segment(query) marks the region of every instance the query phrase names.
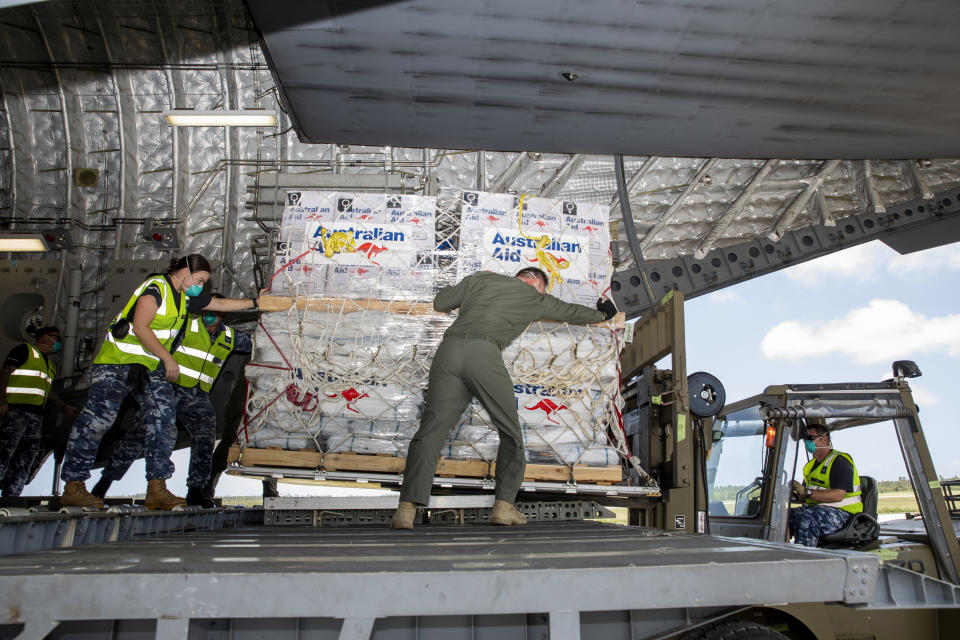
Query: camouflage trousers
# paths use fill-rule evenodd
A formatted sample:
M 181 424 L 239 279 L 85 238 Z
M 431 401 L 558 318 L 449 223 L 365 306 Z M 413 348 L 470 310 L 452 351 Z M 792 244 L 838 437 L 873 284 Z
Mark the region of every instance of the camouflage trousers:
M 2 480 L 4 496 L 19 496 L 27 482 L 40 446 L 42 431 L 42 416 L 11 406 L 0 420 L 0 476 Z
M 203 488 L 209 480 L 216 436 L 216 415 L 209 399 L 209 395 L 198 387 L 185 387 L 173 385 L 173 394 L 177 417 L 187 429 L 191 437 L 191 452 L 187 486 L 191 488 Z M 113 482 L 121 479 L 135 460 L 145 454 L 146 424 L 142 414 L 138 414 L 135 424 L 124 435 L 112 452 L 110 458 L 103 471 L 102 477 Z
M 176 439 L 175 409 L 171 382 L 166 381 L 162 364 L 136 388 L 128 380 L 132 365 L 116 365 L 96 364 L 91 366 L 88 375 L 90 386 L 85 406 L 73 424 L 60 476 L 66 481 L 84 481 L 90 477 L 90 470 L 94 465 L 101 439 L 114 422 L 124 398 L 132 393 L 139 404 L 145 430 L 146 468 L 146 479 L 166 479 L 173 475 L 174 466 L 170 458 Z
M 789 518 L 789 528 L 797 544 L 813 547 L 817 546 L 820 537 L 840 530 L 847 522 L 851 514 L 840 509 L 824 505 L 806 505 L 801 507 L 790 509 Z

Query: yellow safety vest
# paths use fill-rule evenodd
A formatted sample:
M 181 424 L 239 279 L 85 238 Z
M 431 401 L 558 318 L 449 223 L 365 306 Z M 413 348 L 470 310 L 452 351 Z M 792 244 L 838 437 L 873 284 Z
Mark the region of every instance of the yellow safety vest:
M 204 392 L 209 392 L 219 374 L 224 362 L 235 346 L 235 337 L 233 328 L 224 326 L 224 330 L 220 332 L 215 341 L 211 342 L 209 332 L 197 316 L 192 316 L 187 322 L 185 334 L 182 342 L 173 353 L 174 358 L 180 367 L 180 374 L 175 384 L 185 387 L 193 387 L 199 385 Z
M 830 471 L 833 463 L 840 456 L 844 457 L 851 465 L 853 469 L 853 491 L 846 493 L 843 500 L 833 503 L 820 503 L 807 499 L 805 503 L 809 505 L 818 504 L 826 504 L 853 514 L 863 512 L 861 493 L 860 477 L 851 456 L 846 453 L 834 450 L 824 460 L 814 472 L 813 468 L 817 463 L 816 458 L 809 460 L 804 468 L 805 486 L 813 491 L 830 489 Z
M 56 366 L 33 345 L 25 344 L 28 350 L 28 358 L 21 366 L 12 372 L 9 378 L 6 391 L 8 404 L 44 406 L 56 374 Z
M 129 301 L 111 323 L 111 328 L 122 320 L 130 319 L 125 334 L 118 340 L 108 328 L 106 338 L 94 360 L 94 364 L 142 364 L 153 372 L 159 364 L 159 359 L 145 348 L 133 332 L 131 311 L 144 290 L 151 285 L 157 285 L 161 292 L 162 300 L 155 316 L 148 326 L 168 352 L 187 316 L 185 295 L 175 291 L 166 277 L 162 275 L 154 275 L 137 287 Z

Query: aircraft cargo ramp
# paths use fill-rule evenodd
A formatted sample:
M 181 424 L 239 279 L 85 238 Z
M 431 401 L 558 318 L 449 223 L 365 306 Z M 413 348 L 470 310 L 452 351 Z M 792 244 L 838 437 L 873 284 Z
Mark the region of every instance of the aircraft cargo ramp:
M 805 549 L 797 546 L 585 522 L 535 523 L 522 527 L 428 525 L 409 532 L 380 528 L 244 527 L 0 557 L 0 636 L 20 638 L 63 637 L 76 633 L 102 634 L 106 637 L 209 638 L 504 638 L 657 637 L 750 605 L 796 602 L 835 602 L 853 606 L 881 605 L 896 591 L 908 595 L 911 606 L 958 605 L 956 588 L 944 591 L 916 586 L 918 578 L 940 590 L 945 583 L 919 576 L 903 590 L 889 583 L 876 555 Z M 893 599 L 902 606 L 903 594 Z

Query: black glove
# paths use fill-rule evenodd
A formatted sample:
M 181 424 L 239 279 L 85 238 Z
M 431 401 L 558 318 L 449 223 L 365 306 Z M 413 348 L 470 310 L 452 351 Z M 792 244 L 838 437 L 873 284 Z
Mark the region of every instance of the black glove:
M 126 382 L 129 385 L 135 390 L 141 393 L 145 391 L 145 386 L 148 380 L 150 373 L 149 369 L 141 364 L 135 363 L 130 365 Z
M 596 308 L 604 314 L 604 319 L 609 320 L 615 316 L 619 311 L 613 301 L 608 299 L 600 298 L 596 304 Z

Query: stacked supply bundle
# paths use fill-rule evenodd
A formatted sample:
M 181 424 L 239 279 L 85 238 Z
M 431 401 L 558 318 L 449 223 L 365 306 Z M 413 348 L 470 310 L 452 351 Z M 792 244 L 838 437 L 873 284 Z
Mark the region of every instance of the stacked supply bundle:
M 538 266 L 550 276 L 549 292 L 564 300 L 592 305 L 607 290 L 611 274 L 608 213 L 605 206 L 522 196 L 466 192 L 453 205 L 439 206 L 437 198 L 410 195 L 291 192 L 280 232 L 271 295 L 262 297 L 262 308 L 276 310 L 264 315 L 256 336 L 257 353 L 248 368 L 247 446 L 340 453 L 370 453 L 403 456 L 418 427 L 431 359 L 454 315 L 433 312 L 432 300 L 437 290 L 481 269 L 512 275 L 524 266 Z M 512 379 L 529 462 L 556 465 L 617 465 L 624 448 L 620 437 L 618 359 L 622 337 L 607 324 L 584 327 L 537 321 L 503 353 Z M 485 411 L 474 400 L 449 435 L 443 458 L 493 461 L 499 440 Z

